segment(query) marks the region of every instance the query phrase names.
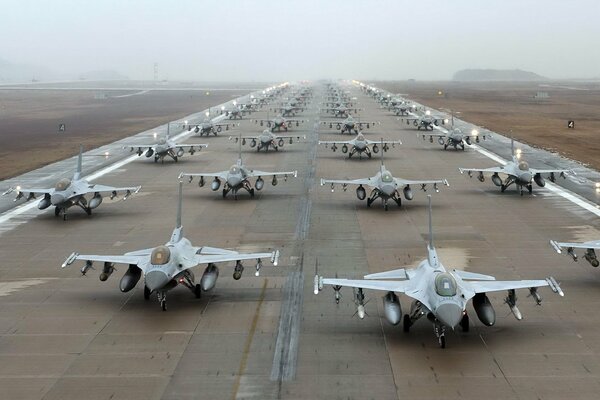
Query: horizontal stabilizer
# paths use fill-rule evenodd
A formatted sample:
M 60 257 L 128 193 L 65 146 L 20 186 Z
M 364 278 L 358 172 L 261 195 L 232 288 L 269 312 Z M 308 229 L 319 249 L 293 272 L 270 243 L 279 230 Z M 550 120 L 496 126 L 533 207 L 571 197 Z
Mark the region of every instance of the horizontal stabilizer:
M 453 273 L 460 277 L 461 279 L 466 280 L 483 280 L 481 281 L 495 280 L 495 277 L 488 275 L 487 275 L 471 272 L 460 270 L 453 270 Z

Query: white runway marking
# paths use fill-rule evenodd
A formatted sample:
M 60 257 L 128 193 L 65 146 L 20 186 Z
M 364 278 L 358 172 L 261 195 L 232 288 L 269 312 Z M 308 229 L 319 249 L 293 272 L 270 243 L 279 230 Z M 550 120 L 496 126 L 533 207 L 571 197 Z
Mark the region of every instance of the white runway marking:
M 150 90 L 143 90 L 134 93 L 122 95 L 117 96 L 113 96 L 110 98 L 124 98 L 133 96 L 142 95 L 146 93 L 150 92 Z

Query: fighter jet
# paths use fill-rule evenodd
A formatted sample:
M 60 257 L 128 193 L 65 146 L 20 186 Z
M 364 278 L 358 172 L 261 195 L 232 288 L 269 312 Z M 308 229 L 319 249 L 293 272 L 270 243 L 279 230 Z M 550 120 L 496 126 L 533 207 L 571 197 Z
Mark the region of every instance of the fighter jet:
M 147 301 L 152 293 L 156 293 L 162 310 L 166 311 L 166 293 L 180 284 L 186 287 L 194 294 L 196 298 L 200 298 L 203 291 L 209 291 L 215 286 L 219 273 L 216 263 L 236 261 L 232 278 L 237 280 L 241 278 L 243 270 L 242 260 L 257 260 L 255 276 L 259 276 L 263 258 L 270 258 L 273 265 L 277 265 L 280 251 L 256 253 L 241 253 L 230 250 L 205 246 L 194 247 L 189 240 L 183 236 L 183 229 L 181 221 L 182 197 L 182 184 L 180 181 L 176 226 L 168 242 L 153 248 L 130 252 L 120 255 L 84 255 L 74 252 L 65 261 L 62 265 L 63 269 L 78 260 L 85 261 L 85 265 L 80 270 L 84 276 L 93 266 L 93 262 L 100 262 L 104 263 L 99 279 L 104 282 L 116 271 L 115 264 L 129 265 L 118 286 L 122 292 L 128 292 L 134 288 L 143 275 L 144 281 L 144 297 Z M 202 264 L 208 264 L 198 285 L 196 284 L 192 268 Z
M 558 173 L 562 177 L 566 179 L 566 174 L 570 174 L 575 175 L 575 171 L 563 169 L 536 169 L 530 168 L 528 163 L 524 160 L 520 160 L 520 150 L 515 153 L 514 142 L 511 138 L 512 160 L 501 166 L 481 169 L 465 168 L 459 168 L 461 174 L 467 172 L 470 178 L 474 172 L 478 173 L 478 179 L 481 183 L 485 181 L 484 173 L 492 173 L 492 182 L 497 186 L 501 188 L 501 192 L 504 192 L 510 185 L 514 184 L 520 191 L 521 197 L 523 194 L 523 188 L 526 187 L 529 193 L 532 194 L 533 187 L 531 182 L 535 182 L 539 187 L 545 187 L 545 180 L 542 174 L 548 174 L 548 178 L 551 182 L 555 182 L 555 174 Z M 504 182 L 499 174 L 508 175 Z
M 296 136 L 288 135 L 277 135 L 270 130 L 266 128 L 260 135 L 256 136 L 243 136 L 240 138 L 236 137 L 235 139 L 237 143 L 240 139 L 242 145 L 246 145 L 248 142 L 251 148 L 256 147 L 257 153 L 263 148 L 267 153 L 271 146 L 276 152 L 279 148 L 284 146 L 285 140 L 289 140 L 289 144 L 293 144 L 293 139 L 296 138 L 298 142 L 301 138 L 305 139 L 305 136 L 301 136 L 297 135 Z
M 341 184 L 344 191 L 346 191 L 348 185 L 358 185 L 356 192 L 358 199 L 362 201 L 366 198 L 366 190 L 363 185 L 370 187 L 372 190 L 367 201 L 368 208 L 377 198 L 381 198 L 385 210 L 388 211 L 388 200 L 391 199 L 395 201 L 400 208 L 401 204 L 401 197 L 399 191 L 400 188 L 406 200 L 412 200 L 414 196 L 411 186 L 421 185 L 421 190 L 426 191 L 426 184 L 432 184 L 435 191 L 439 193 L 438 184 L 449 185 L 446 179 L 436 180 L 405 180 L 400 178 L 396 178 L 385 168 L 383 160 L 383 151 L 381 154 L 381 164 L 380 169 L 375 176 L 368 178 L 349 180 L 335 180 L 321 179 L 321 186 L 327 184 L 331 184 L 331 191 L 333 192 L 336 184 Z
M 185 150 L 188 150 L 189 154 L 192 155 L 197 151 L 199 151 L 203 148 L 208 147 L 208 144 L 178 144 L 172 139 L 170 137 L 169 133 L 164 137 L 160 138 L 155 144 L 145 145 L 135 144 L 123 146 L 124 149 L 130 149 L 130 152 L 136 151 L 137 155 L 140 156 L 144 153 L 147 158 L 154 156 L 154 163 L 158 162 L 160 160 L 164 164 L 164 158 L 168 156 L 172 158 L 176 163 L 179 157 L 181 157 L 185 154 Z M 158 134 L 154 133 L 154 138 L 156 138 Z
M 390 111 L 393 111 L 395 115 L 399 116 L 403 116 L 408 115 L 412 112 L 416 112 L 417 106 L 408 102 L 404 102 L 406 103 L 401 103 L 394 106 L 390 108 Z
M 476 143 L 480 142 L 480 134 L 477 130 L 473 129 L 470 134 L 465 134 L 460 128 L 454 128 L 444 133 L 445 132 L 435 133 L 425 133 L 421 135 L 424 141 L 428 135 L 430 143 L 433 143 L 433 138 L 436 137 L 439 144 L 443 146 L 445 151 L 448 147 L 452 147 L 456 150 L 460 147 L 464 152 L 465 148 L 465 143 L 471 146 L 473 139 Z M 486 135 L 481 135 L 482 140 L 486 140 Z
M 343 121 L 338 122 L 326 121 L 319 122 L 323 125 L 327 125 L 331 129 L 335 126 L 340 132 L 342 135 L 346 132 L 350 134 L 354 131 L 355 135 L 364 128 L 370 129 L 370 127 L 380 123 L 379 122 L 371 121 L 357 121 L 351 116 L 349 116 Z
M 433 130 L 434 126 L 438 126 L 440 123 L 443 124 L 447 123 L 446 119 L 440 117 L 436 117 L 432 116 L 430 111 L 428 110 L 422 115 L 418 115 L 411 117 L 401 118 L 402 121 L 406 121 L 407 125 L 409 125 L 411 121 L 415 127 L 419 130 L 423 129 L 426 130 Z
M 334 290 L 335 299 L 338 304 L 341 296 L 340 291 L 342 287 L 353 287 L 358 318 L 363 319 L 366 314 L 364 289 L 369 289 L 387 292 L 383 299 L 384 316 L 391 325 L 398 325 L 402 319 L 404 332 L 408 332 L 413 324 L 423 316 L 433 323 L 434 332 L 442 349 L 446 347 L 446 329 L 454 330 L 459 324 L 463 331 L 469 331 L 469 317 L 466 310 L 467 302 L 472 299 L 473 307 L 478 318 L 485 326 L 495 325 L 495 311 L 486 293 L 507 290 L 507 296 L 504 300 L 517 320 L 522 320 L 522 315 L 517 306 L 516 289 L 527 289 L 537 305 L 541 304 L 542 299 L 538 291 L 539 287 L 549 286 L 554 293 L 564 296 L 560 286 L 552 276 L 542 280 L 495 281 L 495 277 L 457 269 L 447 270 L 438 258 L 434 244 L 431 217 L 431 199 L 429 195 L 429 242 L 427 248 L 427 259 L 423 260 L 416 268 L 402 268 L 366 275 L 362 280 L 338 279 L 327 279 L 317 274 L 314 280 L 314 293 L 318 294 L 325 285 L 331 285 Z M 404 293 L 413 300 L 408 314 L 402 314 L 401 304 L 396 293 Z
M 345 118 L 349 117 L 351 113 L 356 113 L 362 110 L 363 109 L 357 108 L 351 108 L 344 105 L 340 105 L 339 107 L 326 107 L 321 109 L 320 112 L 323 113 L 332 114 L 334 118 L 335 117 L 341 118 Z
M 397 144 L 402 144 L 402 141 L 386 141 L 382 139 L 379 141 L 374 141 L 365 139 L 362 133 L 358 133 L 354 139 L 347 141 L 319 141 L 318 144 L 324 144 L 326 148 L 330 145 L 333 152 L 337 150 L 338 146 L 341 146 L 341 150 L 343 154 L 348 154 L 348 158 L 350 158 L 357 153 L 362 160 L 362 153 L 366 154 L 370 158 L 372 157 L 372 153 L 377 154 L 379 151 L 379 144 L 384 152 L 389 151 L 389 144 L 393 147 Z
M 295 117 L 297 113 L 303 112 L 304 108 L 302 107 L 289 104 L 287 104 L 280 107 L 277 107 L 271 108 L 271 111 L 278 112 L 283 117 Z
M 550 245 L 555 249 L 558 254 L 562 253 L 564 248 L 566 248 L 567 255 L 572 257 L 573 261 L 578 262 L 578 257 L 576 253 L 575 254 L 575 249 L 585 249 L 585 252 L 583 256 L 585 260 L 589 262 L 593 267 L 598 267 L 600 264 L 600 262 L 597 257 L 596 250 L 600 250 L 600 240 L 590 241 L 577 243 L 575 242 L 558 242 L 550 239 Z
M 222 106 L 220 112 L 221 114 L 225 114 L 227 118 L 231 120 L 236 119 L 243 119 L 243 117 L 247 114 L 251 114 L 252 110 L 248 108 L 243 108 L 240 106 L 238 106 L 236 101 L 233 102 L 233 107 L 227 108 L 224 106 Z
M 186 126 L 189 132 L 193 129 L 195 133 L 199 133 L 202 137 L 205 133 L 208 137 L 211 133 L 215 136 L 224 130 L 228 131 L 233 128 L 239 126 L 239 123 L 216 123 L 211 120 L 208 116 L 203 122 L 194 124 L 195 123 L 189 123 L 185 120 L 183 126 L 185 130 Z
M 134 193 L 138 193 L 142 186 L 122 187 L 116 187 L 93 184 L 89 182 L 81 177 L 82 167 L 83 147 L 81 147 L 77 161 L 76 171 L 71 179 L 67 178 L 60 179 L 56 184 L 54 188 L 23 188 L 19 186 L 15 188 L 11 188 L 1 195 L 6 195 L 14 191 L 17 193 L 15 200 L 16 201 L 22 198 L 27 194 L 26 201 L 35 199 L 37 194 L 44 196 L 38 204 L 38 209 L 43 210 L 51 206 L 55 206 L 55 216 L 63 215 L 63 220 L 67 219 L 67 210 L 73 206 L 78 206 L 84 210 L 88 215 L 92 215 L 92 210 L 98 207 L 102 203 L 103 199 L 102 194 L 110 194 L 110 199 L 112 200 L 117 197 L 119 192 L 126 192 L 122 200 L 127 200 Z M 88 200 L 87 196 L 92 193 L 94 195 Z
M 297 171 L 279 172 L 268 172 L 250 169 L 243 164 L 241 153 L 241 141 L 238 158 L 236 164 L 232 165 L 229 170 L 213 173 L 180 173 L 179 179 L 187 177 L 190 184 L 195 177 L 199 177 L 198 187 L 204 187 L 205 183 L 205 178 L 213 178 L 211 185 L 211 190 L 218 191 L 223 181 L 223 187 L 222 194 L 224 199 L 230 191 L 237 201 L 237 194 L 240 189 L 245 189 L 253 198 L 255 194 L 255 190 L 260 191 L 264 186 L 264 177 L 272 176 L 271 184 L 275 187 L 278 183 L 278 176 L 283 176 L 285 182 L 289 176 L 297 177 Z M 250 178 L 256 178 L 253 189 Z
M 280 133 L 282 129 L 287 132 L 289 128 L 291 128 L 294 123 L 297 128 L 300 124 L 306 121 L 302 119 L 287 119 L 280 115 L 274 118 L 270 119 L 256 119 L 253 121 L 261 126 L 267 125 L 273 133 L 276 129 Z

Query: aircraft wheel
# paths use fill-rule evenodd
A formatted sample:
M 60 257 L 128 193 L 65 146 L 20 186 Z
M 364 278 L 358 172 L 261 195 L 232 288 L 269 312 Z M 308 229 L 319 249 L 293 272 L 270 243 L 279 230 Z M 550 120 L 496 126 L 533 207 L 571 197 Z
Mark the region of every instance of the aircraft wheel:
M 223 189 L 222 192 L 222 197 L 225 198 L 227 194 L 227 190 L 225 189 Z
M 446 144 L 444 144 L 444 150 L 446 150 L 448 145 Z
M 88 216 L 91 216 L 92 214 L 92 209 L 88 208 L 83 209 L 85 210 Z
M 60 214 L 60 209 L 59 207 L 55 207 L 55 215 L 57 218 Z
M 595 259 L 590 262 L 593 267 L 596 268 L 600 265 L 600 262 L 596 259 Z
M 407 314 L 405 314 L 403 318 L 403 331 L 407 333 L 410 331 L 411 322 L 410 320 L 410 316 Z
M 532 186 L 531 184 L 527 186 L 528 190 L 528 191 L 531 196 L 532 192 Z
M 164 300 L 161 300 L 160 304 L 162 311 L 166 311 L 167 309 L 166 304 L 166 300 L 162 299 Z
M 446 345 L 446 340 L 444 335 L 442 336 L 440 336 L 439 341 L 440 348 L 445 349 Z
M 464 152 L 465 148 L 465 145 L 463 144 L 461 144 L 461 148 Z
M 178 162 L 178 158 L 176 155 L 174 158 L 175 163 L 176 162 Z
M 369 197 L 367 200 L 367 207 L 370 207 L 372 203 L 372 201 Z
M 506 189 L 506 187 L 503 183 L 501 186 L 501 192 L 504 192 Z
M 252 199 L 255 195 L 255 192 L 253 188 L 251 189 L 250 190 L 250 195 Z
M 467 314 L 465 314 L 462 318 L 460 322 L 460 325 L 463 332 L 469 332 L 469 327 L 470 329 L 469 322 L 469 318 Z
M 201 298 L 202 291 L 201 286 L 200 284 L 196 284 L 194 288 L 194 294 L 197 299 Z
M 388 211 L 388 206 L 387 201 L 384 205 L 384 210 L 387 211 Z
M 150 298 L 151 293 L 150 289 L 146 286 L 144 284 L 144 298 L 145 300 L 149 300 Z
M 457 146 L 455 143 L 454 148 L 456 150 L 457 150 Z M 463 147 L 463 149 L 464 149 L 464 148 Z

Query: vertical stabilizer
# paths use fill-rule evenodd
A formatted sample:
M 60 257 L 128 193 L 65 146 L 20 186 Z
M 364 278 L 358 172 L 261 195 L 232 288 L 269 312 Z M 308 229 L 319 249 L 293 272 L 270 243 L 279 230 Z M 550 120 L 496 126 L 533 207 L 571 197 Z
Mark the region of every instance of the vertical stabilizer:
M 431 195 L 428 195 L 428 203 L 429 225 L 429 242 L 427 250 L 428 252 L 428 261 L 430 266 L 437 269 L 438 264 L 438 260 L 437 253 L 434 246 L 433 232 L 432 215 L 432 200 Z
M 79 153 L 78 155 L 76 171 L 74 175 L 74 180 L 78 180 L 81 178 L 82 168 L 83 147 L 83 146 L 84 145 L 80 145 Z
M 183 182 L 179 180 L 178 206 L 177 211 L 176 228 L 181 228 L 182 226 L 182 202 Z

